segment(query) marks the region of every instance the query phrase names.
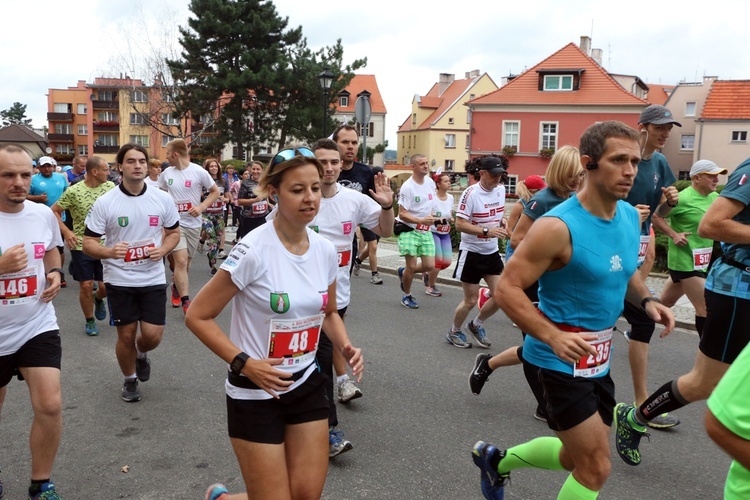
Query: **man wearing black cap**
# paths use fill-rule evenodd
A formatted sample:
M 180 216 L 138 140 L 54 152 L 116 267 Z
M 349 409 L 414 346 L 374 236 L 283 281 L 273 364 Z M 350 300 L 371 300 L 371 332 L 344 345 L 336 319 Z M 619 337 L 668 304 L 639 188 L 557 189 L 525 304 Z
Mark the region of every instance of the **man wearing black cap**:
M 492 292 L 503 269 L 503 263 L 499 253 L 498 237 L 507 238 L 507 233 L 504 220 L 505 190 L 503 183 L 507 176 L 508 161 L 506 157 L 488 156 L 470 161 L 465 170 L 471 174 L 479 171 L 479 182 L 469 187 L 462 193 L 456 213 L 456 229 L 462 234 L 454 277 L 461 281 L 464 293 L 464 297 L 455 310 L 453 324 L 446 337 L 447 342 L 458 348 L 468 348 L 472 345 L 460 328 L 477 301 L 480 280 L 483 278 Z M 482 323 L 497 311 L 498 307 L 494 300 L 488 300 L 482 307 L 478 316 L 467 324 L 468 329 L 480 347 L 489 348 L 491 344 L 487 339 Z
M 664 156 L 657 150 L 663 148 L 674 125 L 681 126 L 666 107 L 658 105 L 650 105 L 640 115 L 638 128 L 640 135 L 641 158 L 634 184 L 626 200 L 640 211 L 642 221 L 638 263 L 644 280 L 648 277 L 654 254 L 654 244 L 651 227 L 651 217 L 654 213 L 661 217 L 666 217 L 679 200 L 679 194 L 674 186 L 675 178 Z M 648 355 L 650 339 L 655 329 L 655 323 L 639 307 L 625 302 L 624 316 L 632 328 L 625 334 L 629 339 L 629 358 L 636 405 L 640 404 L 648 397 L 647 382 Z M 677 425 L 681 422 L 676 417 L 665 414 L 654 418 L 649 424 L 652 428 L 665 429 Z M 651 252 L 651 263 L 646 257 Z

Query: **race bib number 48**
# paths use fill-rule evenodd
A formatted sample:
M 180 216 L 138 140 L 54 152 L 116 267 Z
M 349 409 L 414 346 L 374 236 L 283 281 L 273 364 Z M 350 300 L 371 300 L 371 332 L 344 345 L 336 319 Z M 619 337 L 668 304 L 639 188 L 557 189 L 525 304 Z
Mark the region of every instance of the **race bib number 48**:
M 271 320 L 268 358 L 293 358 L 293 364 L 299 364 L 313 359 L 317 350 L 324 314 L 301 319 L 279 320 Z

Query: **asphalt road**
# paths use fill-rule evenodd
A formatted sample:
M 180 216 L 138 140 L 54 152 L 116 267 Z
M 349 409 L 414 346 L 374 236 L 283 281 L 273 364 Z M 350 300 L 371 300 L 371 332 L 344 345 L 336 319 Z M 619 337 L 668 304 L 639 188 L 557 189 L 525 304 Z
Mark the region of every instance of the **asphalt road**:
M 401 307 L 397 278 L 384 274 L 384 286 L 373 286 L 365 272 L 353 282 L 353 299 L 346 321 L 351 338 L 365 353 L 364 397 L 338 409 L 341 425 L 355 450 L 331 460 L 324 499 L 481 499 L 478 471 L 470 460 L 470 448 L 478 438 L 506 447 L 550 432 L 546 425 L 531 418 L 535 407 L 519 366 L 494 373 L 480 397 L 470 394 L 466 378 L 480 349 L 455 349 L 443 341 L 461 292 L 457 287 L 443 286 L 443 298 L 423 296 L 421 284 L 414 286 L 420 309 L 412 311 Z M 226 373 L 224 363 L 213 355 L 184 327 L 182 310 L 168 308 L 166 333 L 162 345 L 152 353 L 152 379 L 141 386 L 143 397 L 139 403 L 124 403 L 120 398 L 122 379 L 114 356 L 115 330 L 101 322 L 99 337 L 86 337 L 77 299 L 77 284 L 71 282 L 55 301 L 63 339 L 63 437 L 52 477 L 64 499 L 202 499 L 207 485 L 221 480 L 234 492 L 245 489 L 226 432 L 223 384 Z M 612 452 L 612 474 L 600 498 L 655 498 L 659 499 L 720 498 L 729 459 L 710 442 L 703 428 L 704 403 L 695 404 L 677 412 L 683 423 L 671 431 L 653 431 L 651 441 L 642 442 L 643 464 L 630 468 Z M 0 466 L 8 500 L 24 498 L 31 464 L 27 444 L 31 413 L 26 385 L 14 379 L 9 386 L 0 424 Z M 691 368 L 698 339 L 694 333 L 679 331 L 652 344 L 650 384 L 653 389 Z M 506 499 L 554 499 L 567 473 L 523 470 L 513 472 Z M 621 336 L 616 337 L 612 372 L 618 388 L 618 401 L 632 401 L 626 344 Z M 518 342 L 521 335 L 500 312 L 485 324 L 495 353 Z M 210 276 L 204 257 L 197 260 L 191 275 L 193 295 Z M 227 329 L 230 315 L 229 308 L 218 319 Z

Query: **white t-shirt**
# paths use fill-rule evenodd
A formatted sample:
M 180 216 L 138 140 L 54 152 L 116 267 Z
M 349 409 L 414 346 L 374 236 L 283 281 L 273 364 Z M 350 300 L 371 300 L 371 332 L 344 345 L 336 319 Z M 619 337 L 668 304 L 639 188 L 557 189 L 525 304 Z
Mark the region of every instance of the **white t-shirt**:
M 491 228 L 499 227 L 504 216 L 505 198 L 505 187 L 501 184 L 491 191 L 486 190 L 478 183 L 465 189 L 460 198 L 456 216 L 468 221 L 473 225 Z M 498 251 L 498 242 L 496 238 L 461 233 L 460 250 L 465 250 L 487 255 Z
M 148 257 L 147 247 L 153 246 L 158 247 L 162 245 L 162 229 L 173 227 L 181 220 L 171 197 L 162 190 L 146 186 L 144 192 L 136 196 L 125 193 L 122 184 L 100 197 L 94 204 L 86 220 L 87 229 L 105 237 L 105 246 L 111 248 L 121 241 L 130 244 L 125 259 L 102 259 L 104 281 L 117 286 L 136 287 L 166 284 L 163 260 L 153 261 Z
M 449 221 L 453 213 L 455 205 L 455 200 L 452 194 L 447 194 L 446 200 L 440 200 L 436 194 L 433 200 L 432 214 L 437 218 L 443 218 Z M 450 223 L 430 226 L 433 233 L 444 234 L 450 234 Z
M 279 370 L 294 373 L 305 370 L 305 374 L 289 388 L 293 390 L 302 384 L 316 368 L 315 357 L 324 314 L 328 301 L 328 287 L 335 281 L 338 267 L 336 252 L 332 243 L 308 228 L 309 248 L 304 255 L 294 255 L 287 250 L 277 236 L 273 223 L 263 225 L 249 233 L 234 246 L 220 268 L 230 273 L 232 281 L 240 289 L 232 301 L 232 313 L 229 337 L 236 346 L 255 360 L 284 357 L 283 363 L 274 367 Z M 266 391 L 241 388 L 232 385 L 226 381 L 226 394 L 235 399 L 258 400 L 272 398 Z
M 43 258 L 48 250 L 57 251 L 56 247 L 64 245 L 57 220 L 50 207 L 26 200 L 20 213 L 0 213 L 0 253 L 7 251 L 10 247 L 23 243 L 28 259 L 28 266 L 22 271 L 0 275 L 0 356 L 10 355 L 16 352 L 33 337 L 45 332 L 59 329 L 54 307 L 51 302 L 42 302 L 41 296 L 47 285 Z
M 149 177 L 147 177 L 145 178 L 145 182 L 149 187 L 153 187 L 159 189 L 159 181 L 158 177 L 157 180 L 153 180 Z
M 427 217 L 432 214 L 432 202 L 436 195 L 436 186 L 433 180 L 426 176 L 421 184 L 416 183 L 411 176 L 402 186 L 399 195 L 398 204 L 408 210 L 409 214 L 419 218 Z M 431 227 L 424 225 L 418 225 L 398 219 L 413 228 L 422 231 L 429 231 Z
M 349 272 L 352 256 L 352 247 L 354 234 L 357 226 L 361 225 L 368 229 L 378 226 L 382 210 L 380 205 L 368 196 L 337 184 L 337 194 L 331 198 L 322 198 L 319 212 L 309 227 L 333 243 L 338 255 L 337 296 L 337 307 L 341 309 L 350 303 L 350 276 Z
M 215 184 L 207 171 L 197 164 L 191 163 L 186 168 L 181 170 L 174 166 L 166 168 L 159 177 L 159 187 L 169 193 L 180 215 L 180 226 L 188 228 L 202 228 L 202 216 L 194 217 L 187 212 L 201 203 L 201 196 L 204 190 L 208 191 Z

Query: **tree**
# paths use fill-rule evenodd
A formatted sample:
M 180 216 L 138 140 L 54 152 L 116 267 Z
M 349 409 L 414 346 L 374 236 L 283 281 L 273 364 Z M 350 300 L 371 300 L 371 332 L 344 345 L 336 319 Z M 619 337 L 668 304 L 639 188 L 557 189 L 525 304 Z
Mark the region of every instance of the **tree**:
M 26 111 L 27 105 L 15 101 L 10 108 L 0 111 L 0 118 L 2 118 L 2 125 L 7 126 L 15 124 L 31 125 L 32 120 L 26 117 Z
M 352 77 L 351 71 L 364 65 L 363 59 L 341 70 L 343 51 L 340 41 L 332 48 L 325 47 L 315 52 L 308 48 L 301 27 L 287 29 L 288 18 L 281 18 L 270 0 L 191 0 L 190 6 L 193 16 L 188 19 L 188 27 L 180 27 L 181 58 L 168 58 L 167 63 L 175 80 L 183 82 L 176 101 L 191 110 L 195 117 L 209 112 L 208 105 L 219 102 L 220 112 L 214 114 L 216 137 L 214 147 L 231 142 L 237 145 L 240 158 L 246 146 L 254 150 L 261 146 L 275 143 L 282 145 L 291 137 L 308 141 L 320 137 L 320 130 L 311 124 L 322 123 L 323 108 L 321 91 L 316 76 L 327 66 L 342 78 L 335 82 L 329 96 L 331 102 Z

